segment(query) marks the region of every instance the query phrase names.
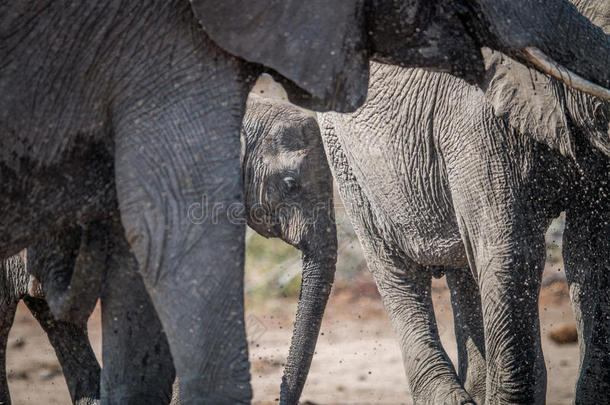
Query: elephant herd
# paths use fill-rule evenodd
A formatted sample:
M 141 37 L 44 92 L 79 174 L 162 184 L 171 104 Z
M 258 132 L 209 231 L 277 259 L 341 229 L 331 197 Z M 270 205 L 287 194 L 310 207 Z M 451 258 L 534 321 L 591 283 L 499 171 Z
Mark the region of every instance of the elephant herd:
M 250 403 L 252 394 L 244 320 L 243 285 L 245 223 L 264 236 L 278 237 L 302 251 L 303 275 L 294 330 L 280 390 L 280 404 L 297 404 L 307 375 L 334 276 L 337 246 L 332 199 L 334 177 L 400 344 L 408 384 L 416 404 L 545 404 L 546 374 L 540 340 L 538 296 L 545 257 L 543 235 L 550 220 L 565 210 L 564 261 L 578 330 L 580 363 L 575 402 L 582 405 L 610 403 L 610 4 L 603 0 L 345 0 L 340 2 L 284 0 L 140 0 L 134 1 L 0 0 L 0 354 L 3 360 L 17 302 L 22 298 L 46 331 L 59 359 L 74 403 L 132 404 L 171 403 L 194 404 Z M 440 343 L 431 300 L 430 277 L 445 273 L 451 293 L 459 358 L 456 370 Z M 291 102 L 318 111 L 318 117 L 287 102 L 247 94 L 264 71 L 282 83 Z M 86 320 L 99 298 L 102 306 L 103 368 L 98 365 L 87 339 Z M 0 372 L 0 403 L 10 403 L 4 366 Z

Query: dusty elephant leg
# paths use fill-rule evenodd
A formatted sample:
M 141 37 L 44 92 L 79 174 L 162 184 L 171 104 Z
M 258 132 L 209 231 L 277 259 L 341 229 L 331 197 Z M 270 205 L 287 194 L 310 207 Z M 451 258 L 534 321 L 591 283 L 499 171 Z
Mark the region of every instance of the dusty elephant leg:
M 249 403 L 252 396 L 244 318 L 243 295 L 244 233 L 243 190 L 240 160 L 240 129 L 248 86 L 243 79 L 238 62 L 210 49 L 204 49 L 212 54 L 206 57 L 198 52 L 186 53 L 183 59 L 174 58 L 176 72 L 165 72 L 154 93 L 150 84 L 125 92 L 127 99 L 117 100 L 115 141 L 117 190 L 120 211 L 126 237 L 138 262 L 140 273 L 167 336 L 179 381 L 181 401 L 185 404 Z M 154 78 L 156 66 L 151 66 L 146 79 Z M 196 30 L 189 38 L 203 34 Z
M 411 264 L 400 269 L 388 269 L 386 261 L 383 269 L 375 265 L 374 276 L 382 298 L 400 342 L 406 374 L 415 404 L 463 404 L 474 403 L 457 378 L 454 368 L 441 343 L 432 305 L 431 292 L 431 274 L 420 266 Z
M 568 279 L 570 294 L 577 324 L 580 355 L 580 367 L 575 399 L 575 404 L 593 404 L 610 403 L 610 208 L 607 197 L 596 200 L 606 205 L 592 204 L 584 204 L 577 208 L 566 211 L 566 228 L 564 232 L 564 245 L 563 250 L 566 273 Z
M 486 376 L 485 345 L 480 296 L 477 283 L 469 269 L 448 269 L 445 274 L 451 294 L 451 299 L 454 318 L 454 326 L 458 349 L 458 374 L 466 390 L 472 396 L 476 403 L 484 403 L 485 397 Z
M 17 301 L 9 299 L 2 299 L 0 302 L 0 404 L 5 405 L 10 405 L 11 403 L 6 371 L 6 357 L 7 341 L 11 326 L 12 326 L 17 305 Z
M 546 370 L 541 347 L 538 305 L 538 298 L 545 255 L 543 235 L 528 234 L 510 237 L 511 232 L 507 230 L 505 224 L 497 224 L 489 228 L 483 228 L 484 237 L 472 243 L 472 239 L 466 237 L 469 251 L 478 274 L 481 297 L 485 337 L 486 377 L 486 397 L 485 404 L 532 403 L 541 404 L 545 403 L 546 386 Z M 519 225 L 519 229 L 527 229 L 526 225 Z
M 452 201 L 469 265 L 479 285 L 485 341 L 486 379 L 485 404 L 545 404 L 546 384 L 546 372 L 541 344 L 538 299 L 545 256 L 544 231 L 548 223 L 546 213 L 541 212 L 537 198 L 540 189 L 527 186 L 536 180 L 537 170 L 530 158 L 534 147 L 527 139 L 508 132 L 501 122 L 488 119 L 491 111 L 484 109 L 473 116 L 475 136 L 469 131 L 465 140 L 459 132 L 453 142 L 460 142 L 460 147 L 447 154 L 446 159 L 452 162 L 448 175 Z
M 59 360 L 70 394 L 73 403 L 80 405 L 90 405 L 99 403 L 100 368 L 89 342 L 86 323 L 78 324 L 55 320 L 46 302 L 41 299 L 30 297 L 24 297 L 24 301 L 34 316 L 38 321 L 46 333 L 52 345 Z
M 228 141 L 229 135 L 221 136 L 215 141 L 203 133 L 190 145 L 184 145 L 174 151 L 183 152 L 199 150 L 205 162 L 191 162 L 194 173 L 171 174 L 171 178 L 163 178 L 166 173 L 154 173 L 163 169 L 160 162 L 157 167 L 130 169 L 132 162 L 147 162 L 146 157 L 131 155 L 138 150 L 118 150 L 120 156 L 117 160 L 119 200 L 126 238 L 130 241 L 138 261 L 141 275 L 167 335 L 179 380 L 182 404 L 198 404 L 247 403 L 251 397 L 243 307 L 243 278 L 244 224 L 229 222 L 225 210 L 232 204 L 237 204 L 242 191 L 239 167 L 239 128 L 234 128 L 235 142 Z M 181 164 L 191 159 L 182 157 L 170 157 L 168 165 Z M 202 139 L 217 146 L 216 158 L 211 156 L 213 146 L 199 144 Z M 199 215 L 219 215 L 199 224 Z M 200 211 L 190 218 L 189 207 Z M 159 187 L 152 196 L 150 187 Z M 188 166 L 177 168 L 188 172 Z M 151 174 L 158 178 L 147 178 L 146 174 Z M 229 156 L 222 156 L 224 151 L 229 151 Z M 198 170 L 208 174 L 199 176 Z M 216 118 L 221 122 L 227 118 Z
M 168 404 L 171 399 L 175 373 L 168 344 L 160 323 L 141 278 L 137 271 L 137 264 L 125 240 L 122 226 L 117 222 L 113 228 L 114 232 L 110 235 L 106 275 L 101 296 L 103 345 L 102 349 L 103 365 L 101 384 L 101 404 Z
M 544 234 L 542 227 L 525 219 L 523 214 L 530 212 L 524 207 L 519 207 L 519 201 L 510 201 L 510 197 L 504 195 L 496 200 L 507 204 L 478 209 L 475 203 L 467 206 L 473 210 L 464 217 L 457 216 L 469 262 L 478 280 L 483 318 L 485 343 L 486 376 L 485 405 L 516 403 L 544 404 L 546 391 L 546 371 L 541 345 L 538 306 L 538 299 L 545 257 Z M 490 199 L 483 199 L 483 204 L 489 204 Z
M 473 403 L 472 399 L 462 386 L 452 364 L 442 346 L 438 332 L 431 300 L 431 273 L 398 254 L 396 249 L 388 245 L 382 234 L 378 221 L 366 195 L 352 173 L 341 145 L 334 133 L 334 129 L 325 127 L 323 138 L 329 162 L 340 191 L 342 198 L 364 252 L 368 264 L 374 277 L 395 331 L 399 338 L 405 370 L 415 404 L 464 404 Z

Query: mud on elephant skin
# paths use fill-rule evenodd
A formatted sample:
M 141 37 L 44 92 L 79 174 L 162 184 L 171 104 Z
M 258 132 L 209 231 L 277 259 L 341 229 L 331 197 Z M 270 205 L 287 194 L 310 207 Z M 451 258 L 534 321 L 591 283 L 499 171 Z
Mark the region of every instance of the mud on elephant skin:
M 187 209 L 205 196 L 212 205 L 228 207 L 243 201 L 239 135 L 248 89 L 257 75 L 266 68 L 289 84 L 290 97 L 320 109 L 353 110 L 365 100 L 369 59 L 449 71 L 475 81 L 482 74 L 479 46 L 486 45 L 525 60 L 524 49 L 532 45 L 582 77 L 603 86 L 608 86 L 610 46 L 607 36 L 577 13 L 565 0 L 525 1 L 439 1 L 349 0 L 336 3 L 287 0 L 270 7 L 267 1 L 155 0 L 126 2 L 30 0 L 13 2 L 0 2 L 0 36 L 4 39 L 0 54 L 0 257 L 6 258 L 46 236 L 58 233 L 77 222 L 83 224 L 105 217 L 114 201 L 107 179 L 114 177 L 121 220 L 147 290 L 167 334 L 185 403 L 249 402 L 251 396 L 243 311 L 243 262 L 245 225 L 223 217 L 219 222 L 195 224 L 188 220 Z M 255 18 L 255 23 L 243 25 L 243 18 Z M 186 314 L 180 311 L 187 306 L 194 310 Z

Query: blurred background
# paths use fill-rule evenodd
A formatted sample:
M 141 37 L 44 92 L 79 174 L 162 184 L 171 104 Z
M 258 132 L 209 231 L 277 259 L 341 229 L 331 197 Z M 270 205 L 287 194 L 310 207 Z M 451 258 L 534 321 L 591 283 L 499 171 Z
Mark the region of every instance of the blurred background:
M 304 404 L 412 404 L 406 381 L 399 348 L 351 225 L 337 195 L 336 206 L 339 246 L 337 273 L 312 366 L 302 398 Z M 287 355 L 300 284 L 300 252 L 278 239 L 265 239 L 248 228 L 246 249 L 246 321 L 249 342 L 254 404 L 277 404 L 283 364 Z M 548 371 L 548 404 L 571 404 L 578 365 L 578 349 L 561 256 L 561 242 L 564 220 L 561 216 L 553 222 L 546 235 L 547 257 L 540 302 L 543 347 Z M 69 394 L 53 350 L 42 330 L 24 306 L 20 304 L 9 338 L 7 361 L 9 384 L 14 404 L 70 404 Z M 440 335 L 450 357 L 455 363 L 457 355 L 454 339 L 451 306 L 445 280 L 441 278 L 433 281 L 433 296 Z M 89 322 L 89 333 L 98 357 L 101 351 L 100 314 L 97 307 Z

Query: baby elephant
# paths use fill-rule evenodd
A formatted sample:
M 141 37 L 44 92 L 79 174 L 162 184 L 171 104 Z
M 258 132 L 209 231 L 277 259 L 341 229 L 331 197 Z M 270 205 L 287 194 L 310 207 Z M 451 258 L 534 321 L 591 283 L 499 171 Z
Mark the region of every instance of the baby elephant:
M 249 226 L 265 237 L 278 237 L 302 251 L 303 275 L 293 338 L 283 378 L 281 403 L 296 404 L 308 373 L 325 307 L 334 277 L 337 245 L 332 196 L 332 178 L 326 159 L 318 126 L 314 118 L 303 110 L 282 101 L 263 98 L 252 93 L 248 101 L 242 132 L 242 162 L 244 185 L 245 216 Z M 99 296 L 102 304 L 103 356 L 104 367 L 101 377 L 101 398 L 111 403 L 170 403 L 175 372 L 165 335 L 138 273 L 135 260 L 130 252 L 118 215 L 68 233 L 44 240 L 29 249 L 28 269 L 41 283 L 50 309 L 57 318 L 78 322 L 69 325 L 80 333 L 66 334 L 63 340 L 51 339 L 59 355 L 59 347 L 85 347 L 91 352 L 86 336 L 86 319 Z M 82 370 L 66 374 L 74 403 L 90 394 L 84 390 L 100 382 L 97 362 L 80 362 Z M 14 257 L 5 262 L 10 281 L 24 267 L 19 258 Z M 4 304 L 3 331 L 7 334 L 13 318 L 15 304 Z M 9 401 L 5 375 L 1 374 L 5 384 L 0 385 L 4 401 Z M 193 348 L 192 356 L 206 355 Z M 73 382 L 86 376 L 87 384 Z M 43 300 L 37 300 L 41 307 L 47 308 Z M 193 216 L 191 220 L 200 220 L 202 216 Z M 12 302 L 24 296 L 19 294 Z

